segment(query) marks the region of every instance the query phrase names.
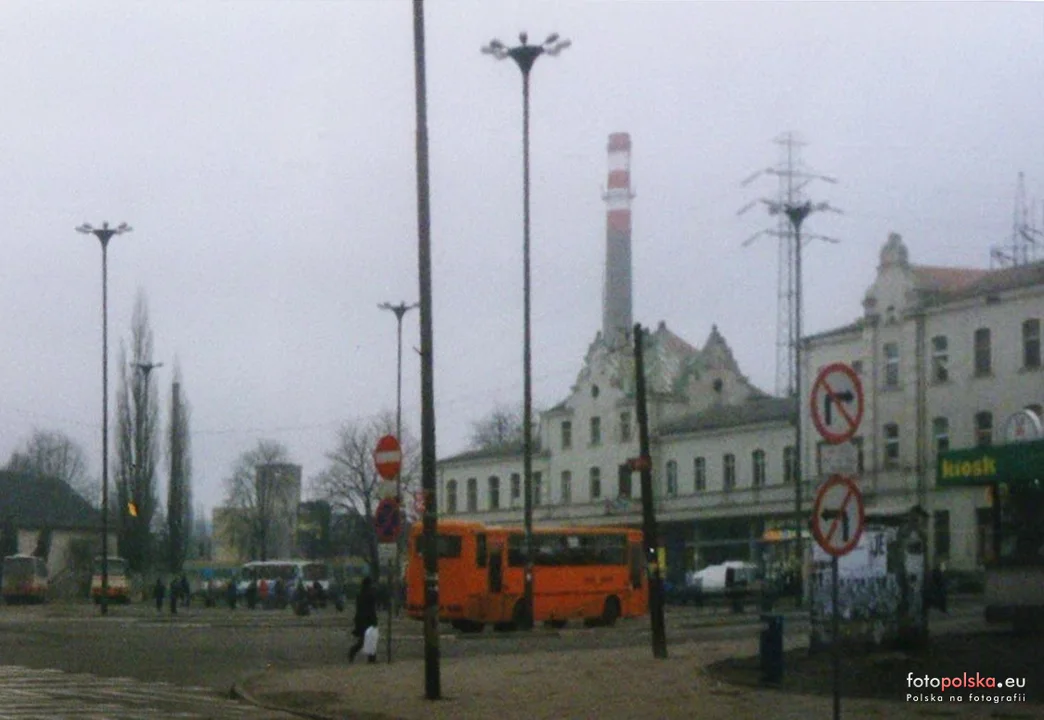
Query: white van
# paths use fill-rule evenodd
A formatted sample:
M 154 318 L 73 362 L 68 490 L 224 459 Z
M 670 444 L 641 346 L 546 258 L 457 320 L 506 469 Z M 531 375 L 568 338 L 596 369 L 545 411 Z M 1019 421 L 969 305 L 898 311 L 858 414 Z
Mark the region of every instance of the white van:
M 688 584 L 699 587 L 701 594 L 705 596 L 724 595 L 729 588 L 728 579 L 731 574 L 733 585 L 743 585 L 749 590 L 754 589 L 758 580 L 757 565 L 741 561 L 728 561 L 721 564 L 709 566 L 692 574 L 688 580 Z

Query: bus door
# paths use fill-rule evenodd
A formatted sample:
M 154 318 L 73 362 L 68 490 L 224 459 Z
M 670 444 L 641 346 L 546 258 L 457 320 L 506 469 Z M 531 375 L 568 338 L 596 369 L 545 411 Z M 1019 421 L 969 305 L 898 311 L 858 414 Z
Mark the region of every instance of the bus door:
M 487 617 L 502 618 L 504 613 L 503 580 L 503 567 L 504 557 L 503 546 L 499 544 L 493 544 L 490 549 L 488 560 L 488 600 Z

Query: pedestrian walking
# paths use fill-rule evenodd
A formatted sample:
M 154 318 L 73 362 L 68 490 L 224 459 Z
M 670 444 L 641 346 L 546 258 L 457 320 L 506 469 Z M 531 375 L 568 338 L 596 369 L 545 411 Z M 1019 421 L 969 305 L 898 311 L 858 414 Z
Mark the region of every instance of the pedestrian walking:
M 353 634 L 357 639 L 349 651 L 349 663 L 353 662 L 359 651 L 363 649 L 367 634 L 371 631 L 376 632 L 378 620 L 375 595 L 371 577 L 365 577 L 362 582 L 356 601 Z M 371 648 L 367 648 L 367 658 L 369 663 L 376 663 L 376 641 Z
M 943 613 L 948 614 L 947 607 L 947 600 L 946 583 L 942 563 L 936 565 L 932 572 L 932 585 L 935 602 L 936 607 Z
M 171 615 L 176 615 L 177 611 L 178 597 L 180 589 L 180 584 L 176 576 L 171 576 L 169 591 L 170 609 Z
M 180 581 L 182 598 L 184 607 L 189 608 L 191 601 L 191 589 L 187 575 L 183 574 Z
M 236 578 L 234 577 L 229 579 L 226 590 L 227 596 L 227 600 L 230 610 L 235 610 L 237 603 L 237 587 Z
M 154 589 L 154 596 L 157 612 L 162 612 L 165 590 L 165 586 L 161 577 L 157 577 L 156 583 Z

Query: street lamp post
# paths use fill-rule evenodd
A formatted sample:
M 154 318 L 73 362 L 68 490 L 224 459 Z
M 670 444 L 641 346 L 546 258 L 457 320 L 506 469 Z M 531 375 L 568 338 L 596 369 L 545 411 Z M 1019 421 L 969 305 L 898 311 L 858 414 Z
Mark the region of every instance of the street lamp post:
M 531 629 L 533 617 L 533 573 L 532 550 L 533 497 L 532 478 L 532 393 L 531 370 L 530 297 L 530 193 L 529 170 L 529 76 L 536 59 L 543 54 L 555 56 L 571 44 L 569 40 L 560 39 L 557 33 L 550 35 L 541 45 L 528 45 L 528 35 L 524 32 L 519 35 L 521 45 L 509 49 L 500 41 L 495 39 L 480 50 L 500 61 L 509 57 L 516 62 L 522 74 L 523 112 L 523 212 L 524 332 L 523 369 L 524 378 L 523 423 L 524 528 L 525 564 L 524 588 L 525 626 Z
M 402 377 L 402 321 L 404 316 L 409 310 L 419 307 L 418 303 L 407 305 L 404 301 L 397 305 L 382 303 L 378 305 L 379 309 L 388 310 L 394 313 L 397 321 L 397 392 L 396 415 L 396 439 L 402 444 L 401 401 Z M 391 595 L 389 603 L 389 629 L 387 643 L 387 648 L 389 663 L 391 659 L 391 623 L 395 608 L 397 596 L 401 562 L 400 555 L 401 546 L 397 540 L 392 579 L 390 585 Z M 402 507 L 401 464 L 396 476 L 396 501 L 398 505 L 401 520 Z
M 95 228 L 86 222 L 75 229 L 79 232 L 96 236 L 100 242 L 102 250 L 102 314 L 103 318 L 102 337 L 102 395 L 102 462 L 103 468 L 102 477 L 102 568 L 100 610 L 102 615 L 107 615 L 108 597 L 108 460 L 107 377 L 107 247 L 110 239 L 115 235 L 131 231 L 131 227 L 125 223 L 111 229 L 106 221 L 101 228 Z

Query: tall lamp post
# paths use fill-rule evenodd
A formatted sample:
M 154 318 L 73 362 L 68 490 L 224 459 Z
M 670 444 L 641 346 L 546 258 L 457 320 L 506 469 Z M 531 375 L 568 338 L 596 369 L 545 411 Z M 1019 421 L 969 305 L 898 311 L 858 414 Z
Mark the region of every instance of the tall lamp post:
M 529 45 L 527 33 L 523 32 L 519 36 L 521 45 L 511 48 L 506 47 L 500 40 L 494 39 L 480 51 L 499 60 L 510 58 L 516 62 L 522 74 L 523 114 L 523 209 L 524 327 L 523 372 L 524 376 L 523 425 L 524 527 L 525 563 L 524 590 L 525 626 L 531 629 L 533 617 L 533 573 L 532 550 L 533 497 L 532 478 L 532 394 L 531 371 L 530 304 L 530 193 L 529 170 L 529 80 L 530 72 L 537 58 L 544 54 L 555 56 L 572 43 L 568 40 L 561 39 L 557 33 L 550 35 L 541 45 Z
M 107 368 L 107 249 L 109 241 L 112 237 L 133 230 L 127 223 L 122 223 L 115 228 L 110 228 L 106 221 L 101 228 L 95 228 L 87 223 L 75 228 L 77 232 L 95 235 L 100 242 L 102 250 L 102 342 L 103 346 L 102 351 L 102 466 L 102 568 L 100 610 L 102 615 L 107 615 L 108 599 L 108 429 L 107 411 L 108 407 Z
M 379 309 L 388 310 L 394 313 L 397 321 L 397 391 L 396 414 L 396 439 L 402 443 L 401 410 L 402 366 L 402 321 L 404 316 L 409 310 L 419 307 L 419 302 L 408 305 L 403 301 L 396 306 L 386 302 L 378 305 Z M 389 630 L 387 643 L 389 662 L 391 657 L 391 620 L 394 613 L 398 589 L 400 570 L 400 542 L 396 543 L 392 580 L 390 584 L 391 595 L 389 603 Z M 398 506 L 401 520 L 402 507 L 401 464 L 396 477 L 396 502 Z

